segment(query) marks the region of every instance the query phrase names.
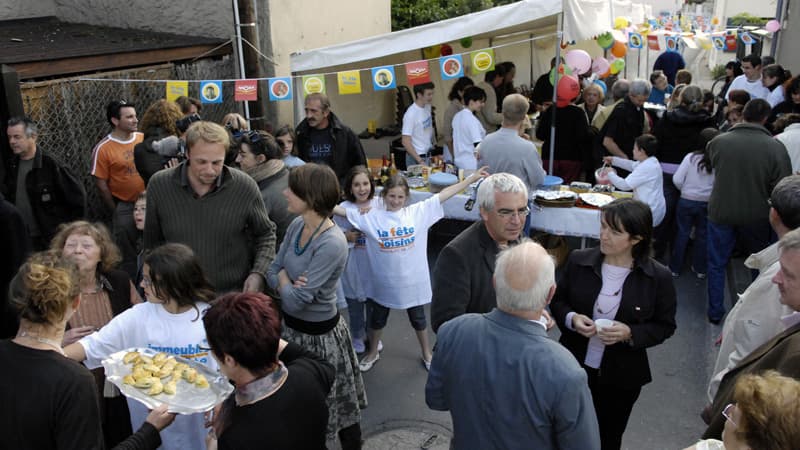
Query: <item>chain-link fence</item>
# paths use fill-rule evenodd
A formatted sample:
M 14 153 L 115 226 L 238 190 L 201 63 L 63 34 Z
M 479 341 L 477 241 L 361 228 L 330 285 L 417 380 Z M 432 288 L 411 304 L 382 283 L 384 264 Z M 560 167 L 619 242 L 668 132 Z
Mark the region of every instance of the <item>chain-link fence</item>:
M 111 131 L 111 127 L 106 118 L 106 105 L 113 100 L 123 99 L 135 105 L 140 119 L 149 105 L 155 101 L 165 97 L 166 86 L 164 82 L 147 80 L 215 80 L 235 78 L 233 58 L 225 58 L 221 60 L 201 60 L 190 64 L 178 65 L 169 64 L 94 75 L 90 78 L 103 78 L 99 81 L 76 78 L 53 80 L 44 82 L 22 83 L 20 87 L 26 114 L 39 125 L 38 146 L 64 164 L 82 179 L 88 193 L 89 216 L 94 219 L 107 219 L 103 206 L 90 174 L 91 152 L 96 143 Z M 234 84 L 226 81 L 223 85 L 223 103 L 203 105 L 201 114 L 204 119 L 219 122 L 228 112 L 239 112 L 240 106 L 234 100 Z M 199 98 L 199 83 L 189 82 L 189 96 Z

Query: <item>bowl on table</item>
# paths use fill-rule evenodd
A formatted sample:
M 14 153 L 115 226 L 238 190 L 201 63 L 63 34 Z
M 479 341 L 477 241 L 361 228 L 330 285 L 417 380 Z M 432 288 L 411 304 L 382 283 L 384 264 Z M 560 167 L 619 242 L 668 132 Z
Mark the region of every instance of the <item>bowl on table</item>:
M 542 184 L 537 187 L 537 189 L 555 191 L 559 190 L 564 180 L 560 177 L 551 175 L 546 175 L 544 180 Z
M 428 181 L 429 183 L 429 189 L 431 193 L 438 193 L 443 189 L 454 184 L 458 183 L 458 178 L 456 175 L 440 172 L 430 174 Z

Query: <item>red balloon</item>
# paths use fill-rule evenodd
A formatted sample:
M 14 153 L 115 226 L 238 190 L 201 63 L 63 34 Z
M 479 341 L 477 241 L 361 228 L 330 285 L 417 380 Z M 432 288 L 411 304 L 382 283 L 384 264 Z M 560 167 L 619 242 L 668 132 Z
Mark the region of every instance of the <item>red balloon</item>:
M 558 80 L 557 92 L 557 107 L 564 107 L 571 103 L 580 93 L 580 84 L 576 76 L 570 75 L 565 75 Z
M 444 56 L 448 56 L 453 54 L 453 50 L 451 46 L 448 44 L 442 44 L 441 47 L 441 55 Z

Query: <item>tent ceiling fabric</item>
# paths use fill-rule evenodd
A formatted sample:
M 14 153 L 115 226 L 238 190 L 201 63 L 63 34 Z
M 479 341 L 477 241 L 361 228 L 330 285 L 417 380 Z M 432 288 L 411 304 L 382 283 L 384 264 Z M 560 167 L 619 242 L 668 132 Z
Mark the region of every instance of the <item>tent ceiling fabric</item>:
M 565 12 L 563 24 L 564 32 L 563 40 L 567 42 L 575 41 L 578 42 L 591 39 L 598 35 L 608 31 L 613 28 L 612 24 L 613 22 L 609 0 L 564 0 L 564 8 Z
M 512 34 L 520 31 L 548 29 L 555 31 L 556 17 L 562 10 L 562 0 L 522 0 L 522 1 L 446 20 L 355 41 L 312 50 L 294 53 L 290 56 L 292 73 L 304 72 L 334 66 L 359 62 L 458 40 L 465 37 L 481 38 Z M 583 3 L 588 0 L 564 0 L 564 3 Z

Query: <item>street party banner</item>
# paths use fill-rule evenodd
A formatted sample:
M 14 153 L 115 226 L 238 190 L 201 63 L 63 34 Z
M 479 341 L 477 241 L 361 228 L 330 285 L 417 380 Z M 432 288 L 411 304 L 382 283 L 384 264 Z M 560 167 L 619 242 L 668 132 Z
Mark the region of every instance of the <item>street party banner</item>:
M 223 98 L 222 91 L 222 81 L 203 81 L 200 85 L 200 97 L 201 103 L 208 103 L 213 104 L 218 103 L 222 103 Z
M 464 75 L 463 59 L 461 54 L 452 55 L 444 56 L 439 58 L 440 71 L 442 79 L 446 80 L 463 77 Z
M 361 93 L 361 87 L 360 70 L 352 70 L 350 71 L 337 72 L 337 78 L 339 93 L 340 95 L 355 94 Z
M 639 49 L 643 48 L 643 36 L 639 33 L 633 32 L 629 33 L 628 42 L 629 47 L 633 49 Z
M 648 48 L 651 50 L 656 51 L 660 51 L 660 49 L 659 40 L 657 35 L 652 35 L 652 34 L 647 36 L 648 38 Z
M 313 93 L 326 93 L 325 79 L 323 74 L 318 74 L 316 75 L 309 75 L 303 76 L 302 81 L 304 97 Z
M 493 49 L 489 48 L 475 51 L 470 53 L 470 58 L 472 70 L 472 74 L 475 75 L 493 70 L 495 67 L 495 57 Z
M 234 101 L 257 101 L 258 97 L 258 81 L 256 80 L 246 79 L 248 80 L 236 80 L 234 84 Z
M 408 84 L 412 86 L 419 84 L 430 82 L 430 72 L 427 59 L 422 61 L 418 61 L 406 63 L 405 66 Z
M 184 96 L 188 96 L 188 81 L 168 81 L 166 84 L 166 99 L 169 101 L 175 101 L 179 97 Z
M 393 66 L 382 66 L 382 67 L 371 68 L 371 76 L 373 83 L 373 87 L 375 91 L 387 90 L 396 88 L 396 80 L 395 71 Z
M 282 101 L 291 100 L 293 96 L 292 97 L 291 77 L 282 77 L 278 78 L 271 78 L 268 83 L 269 97 L 270 101 Z
M 665 36 L 666 50 L 669 52 L 678 52 L 678 37 L 676 36 Z

